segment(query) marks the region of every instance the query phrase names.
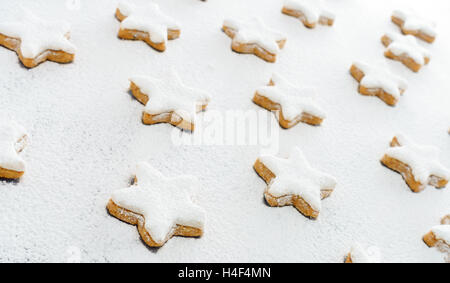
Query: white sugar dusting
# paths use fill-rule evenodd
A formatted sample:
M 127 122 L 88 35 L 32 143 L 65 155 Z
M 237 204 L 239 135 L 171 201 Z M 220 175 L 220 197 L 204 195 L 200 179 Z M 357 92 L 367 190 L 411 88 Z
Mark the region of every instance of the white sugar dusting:
M 24 6 L 41 18 L 69 22 L 71 26 L 71 43 L 77 47 L 75 62 L 68 64 L 44 63 L 31 70 L 23 68 L 14 52 L 0 47 L 0 112 L 26 128 L 33 140 L 20 155 L 26 162 L 26 175 L 18 182 L 0 181 L 0 262 L 65 262 L 75 246 L 83 262 L 341 262 L 354 242 L 370 243 L 383 250 L 383 262 L 443 262 L 443 255 L 436 249 L 429 249 L 420 239 L 450 208 L 450 187 L 440 190 L 428 188 L 419 195 L 412 193 L 398 174 L 382 166 L 379 161 L 393 136 L 402 131 L 415 141 L 441 149 L 440 162 L 450 168 L 450 127 L 448 70 L 450 38 L 444 30 L 450 25 L 449 0 L 398 0 L 395 4 L 412 7 L 437 23 L 439 34 L 434 45 L 424 43 L 434 59 L 417 75 L 402 65 L 385 58 L 380 37 L 387 32 L 399 33 L 399 28 L 390 21 L 391 14 L 398 6 L 387 0 L 372 1 L 328 0 L 323 3 L 337 15 L 333 27 L 305 28 L 296 20 L 281 13 L 282 1 L 264 0 L 211 0 L 206 2 L 195 0 L 155 0 L 162 11 L 182 23 L 182 36 L 163 53 L 157 52 L 144 43 L 117 39 L 120 24 L 114 16 L 119 1 L 102 0 L 82 1 L 79 11 L 67 6 L 62 0 L 0 1 L 0 20 L 15 20 L 19 6 Z M 273 73 L 279 73 L 295 85 L 315 86 L 327 116 L 323 126 L 315 127 L 302 123 L 291 129 L 278 131 L 280 150 L 276 156 L 288 156 L 293 147 L 299 146 L 313 167 L 337 178 L 339 184 L 332 196 L 323 201 L 319 219 L 313 222 L 291 207 L 273 208 L 264 204 L 263 195 L 266 184 L 253 170 L 252 165 L 262 153 L 259 146 L 174 146 L 170 136 L 181 131 L 168 124 L 146 126 L 141 121 L 143 106 L 128 93 L 129 78 L 137 74 L 160 78 L 172 67 L 187 86 L 205 91 L 212 97 L 207 112 L 198 114 L 199 119 L 212 110 L 222 114 L 229 110 L 258 111 L 262 109 L 251 101 L 255 90 L 266 84 Z M 198 239 L 174 237 L 160 250 L 149 250 L 142 242 L 136 228 L 108 215 L 105 207 L 113 192 L 129 186 L 137 162 L 148 161 L 166 176 L 190 175 L 197 176 L 203 187 L 194 199 L 207 213 L 204 236 Z M 231 52 L 230 39 L 220 29 L 225 18 L 246 19 L 257 15 L 270 27 L 285 34 L 288 40 L 274 65 L 254 56 Z M 358 94 L 358 84 L 347 71 L 354 60 L 369 61 L 373 59 L 385 60 L 390 71 L 408 81 L 408 90 L 397 107 L 391 108 L 375 99 L 367 99 Z M 134 0 L 138 7 L 144 6 L 149 0 Z M 275 115 L 268 114 L 275 124 L 279 128 Z

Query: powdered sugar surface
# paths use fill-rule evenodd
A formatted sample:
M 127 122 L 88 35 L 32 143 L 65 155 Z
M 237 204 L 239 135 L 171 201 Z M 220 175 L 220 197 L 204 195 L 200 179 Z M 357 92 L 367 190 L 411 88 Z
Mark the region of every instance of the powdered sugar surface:
M 121 29 L 137 30 L 150 33 L 149 34 L 151 42 L 160 43 L 165 43 L 168 39 L 168 29 L 175 30 L 180 30 L 180 26 L 178 22 L 163 13 L 157 4 L 150 2 L 141 7 L 137 7 L 131 1 L 123 1 L 118 4 L 118 9 L 127 18 L 121 22 Z
M 448 180 L 450 179 L 450 170 L 442 165 L 439 159 L 441 155 L 439 149 L 434 146 L 427 146 L 419 145 L 414 142 L 402 134 L 395 135 L 401 146 L 389 148 L 386 152 L 387 155 L 409 165 L 413 173 L 416 180 L 423 184 L 428 184 L 429 177 L 432 175 Z
M 64 21 L 52 21 L 45 19 L 41 19 L 28 10 L 23 10 L 23 14 L 20 19 L 10 22 L 4 21 L 4 18 L 0 23 L 0 33 L 6 36 L 22 40 L 21 41 L 20 51 L 25 58 L 34 58 L 38 56 L 42 53 L 47 50 L 63 51 L 67 53 L 74 54 L 76 50 L 75 46 L 69 41 L 68 36 L 70 33 L 70 25 Z
M 1 1 L 0 19 L 8 19 L 20 3 L 41 17 L 72 23 L 72 41 L 78 48 L 76 62 L 66 65 L 49 62 L 31 70 L 20 67 L 15 53 L 0 47 L 0 111 L 24 126 L 32 137 L 32 142 L 20 155 L 27 163 L 26 173 L 19 183 L 0 182 L 0 261 L 41 261 L 124 262 L 341 262 L 354 242 L 370 243 L 382 249 L 384 262 L 443 262 L 443 255 L 435 249 L 428 249 L 421 238 L 450 208 L 450 190 L 426 190 L 417 195 L 404 188 L 405 184 L 401 177 L 380 165 L 379 159 L 387 148 L 389 140 L 399 131 L 405 132 L 415 141 L 436 146 L 441 150 L 441 163 L 450 167 L 450 138 L 447 132 L 450 126 L 448 70 L 450 39 L 446 36 L 445 27 L 450 26 L 449 1 L 398 0 L 395 4 L 413 7 L 438 22 L 439 40 L 429 47 L 434 59 L 423 72 L 416 74 L 381 55 L 384 49 L 378 39 L 387 31 L 400 32 L 388 19 L 395 8 L 392 1 L 330 0 L 325 2 L 339 19 L 331 29 L 307 30 L 280 12 L 282 2 L 270 0 L 233 0 L 204 2 L 195 0 L 154 0 L 164 12 L 183 23 L 183 36 L 165 53 L 151 52 L 146 45 L 116 39 L 120 24 L 113 15 L 119 1 L 100 0 L 80 2 L 79 8 L 60 0 Z M 336 177 L 339 182 L 337 189 L 324 203 L 318 221 L 310 221 L 291 207 L 270 208 L 262 201 L 265 184 L 251 166 L 262 153 L 259 146 L 175 146 L 170 135 L 181 132 L 167 123 L 148 127 L 140 122 L 143 106 L 127 93 L 131 76 L 139 73 L 161 79 L 169 68 L 174 68 L 186 85 L 208 91 L 212 97 L 208 110 L 199 119 L 214 111 L 221 113 L 232 110 L 261 111 L 250 99 L 257 88 L 266 84 L 273 73 L 279 73 L 294 84 L 304 83 L 316 87 L 327 113 L 327 121 L 319 127 L 300 124 L 289 130 L 280 129 L 274 115 L 267 113 L 279 130 L 280 156 L 287 157 L 294 146 L 299 146 L 313 166 Z M 166 176 L 189 175 L 198 176 L 202 186 L 194 201 L 205 209 L 208 217 L 204 236 L 198 239 L 175 237 L 158 250 L 149 250 L 142 242 L 134 226 L 125 224 L 108 215 L 104 206 L 115 190 L 128 187 L 138 161 L 147 161 Z M 241 19 L 254 15 L 262 17 L 267 25 L 286 34 L 289 41 L 275 64 L 268 64 L 256 57 L 230 52 L 230 39 L 220 31 L 223 19 L 229 17 Z M 355 95 L 357 85 L 347 70 L 355 59 L 373 59 L 384 60 L 392 72 L 409 80 L 408 92 L 397 107 L 391 109 L 378 101 Z M 141 8 L 148 0 L 135 0 L 135 4 Z
M 266 97 L 275 103 L 279 103 L 282 109 L 284 118 L 288 120 L 294 120 L 303 113 L 307 113 L 324 119 L 326 116 L 325 112 L 320 108 L 315 100 L 317 93 L 316 88 L 306 87 L 300 88 L 292 84 L 278 74 L 273 74 L 271 79 L 274 84 L 273 86 L 265 86 L 256 90 L 261 95 Z

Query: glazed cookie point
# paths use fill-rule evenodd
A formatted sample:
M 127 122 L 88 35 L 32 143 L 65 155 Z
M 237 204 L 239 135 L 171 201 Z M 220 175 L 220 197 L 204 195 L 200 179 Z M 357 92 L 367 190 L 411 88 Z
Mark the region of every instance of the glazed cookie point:
M 392 22 L 399 26 L 403 34 L 416 36 L 416 37 L 429 43 L 433 43 L 437 35 L 436 26 L 434 22 L 424 19 L 416 14 L 415 12 L 406 10 L 395 10 L 392 14 Z
M 450 225 L 450 214 L 449 214 L 445 216 L 444 216 L 441 221 L 441 224 L 444 225 Z
M 14 122 L 9 121 L 7 122 L 0 123 L 0 178 L 9 179 L 17 179 L 21 177 L 25 172 L 25 162 L 18 154 L 25 148 L 27 139 L 27 133 L 25 129 L 21 126 Z
M 232 50 L 238 53 L 253 54 L 268 62 L 275 62 L 279 52 L 284 46 L 287 40 L 285 36 L 279 32 L 269 28 L 258 18 L 253 18 L 249 21 L 240 21 L 233 19 L 226 19 L 223 24 L 222 29 L 232 40 Z
M 380 250 L 376 247 L 372 247 L 367 249 L 362 246 L 361 244 L 357 243 L 355 243 L 351 250 L 346 257 L 345 262 L 346 263 L 364 264 L 365 263 L 380 263 L 382 262 L 381 258 L 381 254 Z
M 59 63 L 69 63 L 73 61 L 75 57 L 76 47 L 69 41 L 70 35 L 70 25 L 65 22 L 60 22 L 44 20 L 39 18 L 29 11 L 25 10 L 22 19 L 16 22 L 0 22 L 0 45 L 1 45 L 16 52 L 23 65 L 28 68 L 33 68 L 48 60 Z
M 446 257 L 447 262 L 450 262 L 450 215 L 445 215 L 441 221 L 441 225 L 433 226 L 430 231 L 425 235 L 424 234 L 423 240 L 428 247 L 436 247 L 442 252 L 447 253 L 447 259 Z
M 447 184 L 450 178 L 450 171 L 441 164 L 439 160 L 439 149 L 433 146 L 423 146 L 417 144 L 402 134 L 398 134 L 391 141 L 391 146 L 385 153 L 381 160 L 382 164 L 391 169 L 401 174 L 410 188 L 414 192 L 419 192 L 425 189 L 428 184 L 437 188 L 444 188 Z
M 318 24 L 329 26 L 334 25 L 335 15 L 326 9 L 325 9 L 321 0 L 285 0 L 282 10 L 282 13 L 299 19 L 306 27 L 310 28 L 314 28 Z
M 154 167 L 147 163 L 143 162 L 138 164 L 136 170 L 135 184 L 128 188 L 115 191 L 112 196 L 107 206 L 109 213 L 113 216 L 123 221 L 136 226 L 143 240 L 148 246 L 155 247 L 162 247 L 172 236 L 195 237 L 199 237 L 203 235 L 205 220 L 206 220 L 205 211 L 197 205 L 192 202 L 191 195 L 192 191 L 200 184 L 195 177 L 184 175 L 173 178 L 166 177 Z
M 314 219 L 318 217 L 321 209 L 321 200 L 330 196 L 336 185 L 336 179 L 311 167 L 302 152 L 299 148 L 294 148 L 289 158 L 285 159 L 269 155 L 259 157 L 254 164 L 254 168 L 258 175 L 268 184 L 264 194 L 266 200 L 270 206 L 278 207 L 291 205 L 298 209 L 303 215 Z
M 386 48 L 384 55 L 388 58 L 403 63 L 407 67 L 413 71 L 418 72 L 423 66 L 428 64 L 431 56 L 429 51 L 423 47 L 419 45 L 416 38 L 411 35 L 406 35 L 406 36 L 399 34 L 388 33 L 383 36 L 381 40 L 383 44 Z
M 145 42 L 158 51 L 165 51 L 167 42 L 167 40 L 172 40 L 177 38 L 180 36 L 181 30 L 179 23 L 162 12 L 157 4 L 151 2 L 146 4 L 144 7 L 137 7 L 128 1 L 121 1 L 116 10 L 116 17 L 121 23 L 118 35 L 120 39 L 136 40 L 140 40 Z
M 301 122 L 302 122 L 312 125 L 320 125 L 326 117 L 325 113 L 319 106 L 316 101 L 316 89 L 308 87 L 299 88 L 299 87 L 293 85 L 284 78 L 277 74 L 273 74 L 271 80 L 268 85 L 257 89 L 253 98 L 254 103 L 270 111 L 279 111 L 276 113 L 280 124 L 284 128 L 290 128 Z
M 405 91 L 407 88 L 407 82 L 403 79 L 391 73 L 385 68 L 381 68 L 377 66 L 373 66 L 362 62 L 354 62 L 351 67 L 350 72 L 353 77 L 360 83 L 359 92 L 364 95 L 377 96 L 387 104 L 391 106 L 396 105 L 400 97 Z
M 210 100 L 209 94 L 204 91 L 192 88 L 185 85 L 180 79 L 177 73 L 172 71 L 166 79 L 159 79 L 148 76 L 137 76 L 130 79 L 130 88 L 133 95 L 138 101 L 145 105 L 142 118 L 144 124 L 150 125 L 160 123 L 169 123 L 183 130 L 192 131 L 195 129 L 195 118 L 197 113 L 206 110 L 208 104 Z

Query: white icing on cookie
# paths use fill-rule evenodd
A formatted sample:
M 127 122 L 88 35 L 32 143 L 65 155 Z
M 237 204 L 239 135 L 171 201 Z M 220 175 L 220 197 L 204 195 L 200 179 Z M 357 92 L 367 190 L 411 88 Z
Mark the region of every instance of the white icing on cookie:
M 436 24 L 433 22 L 422 18 L 415 14 L 414 12 L 410 11 L 395 10 L 393 13 L 393 16 L 400 19 L 404 22 L 403 27 L 406 30 L 415 31 L 419 31 L 431 37 L 435 37 L 437 35 L 436 28 Z
M 180 26 L 177 21 L 166 15 L 162 12 L 157 4 L 150 2 L 143 7 L 137 7 L 129 2 L 125 1 L 119 3 L 118 8 L 122 15 L 126 16 L 127 18 L 121 22 L 121 29 L 137 30 L 149 33 L 150 40 L 155 43 L 166 43 L 168 39 L 168 29 L 173 30 L 180 30 Z
M 352 263 L 380 263 L 382 262 L 380 250 L 376 247 L 371 247 L 367 249 L 363 248 L 361 244 L 357 243 L 352 247 L 350 254 L 350 258 L 351 256 Z
M 26 145 L 26 139 L 27 135 L 26 131 L 23 127 L 11 121 L 0 123 L 0 166 L 1 168 L 18 172 L 25 172 L 25 163 L 23 159 L 17 154 L 22 151 Z
M 17 22 L 4 22 L 0 23 L 0 34 L 13 38 L 21 40 L 20 51 L 23 57 L 28 58 L 36 58 L 47 50 L 62 51 L 71 54 L 75 54 L 76 50 L 75 46 L 69 41 L 70 31 L 70 26 L 67 22 L 48 21 L 39 18 L 29 11 L 25 10 L 21 20 Z
M 181 81 L 178 75 L 172 71 L 168 76 L 163 79 L 159 79 L 147 76 L 135 76 L 129 80 L 139 87 L 142 93 L 148 95 L 149 100 L 144 110 L 147 114 L 155 115 L 172 111 L 186 121 L 193 122 L 197 113 L 201 108 L 201 106 L 209 103 L 210 97 L 206 92 L 185 86 Z
M 311 23 L 315 23 L 319 22 L 320 18 L 324 17 L 328 19 L 335 19 L 335 15 L 324 7 L 322 0 L 285 0 L 284 7 L 288 9 L 293 10 L 300 11 L 306 18 L 307 22 Z
M 437 225 L 439 226 L 434 226 L 431 230 L 434 235 L 438 241 L 439 240 L 443 241 L 448 245 L 450 245 L 450 225 Z
M 236 33 L 233 39 L 234 42 L 241 44 L 256 44 L 267 51 L 273 54 L 278 54 L 280 50 L 279 46 L 277 42 L 279 41 L 286 40 L 285 36 L 277 31 L 269 28 L 258 18 L 253 18 L 252 20 L 245 22 L 229 19 L 225 20 L 223 26 L 233 29 Z
M 422 184 L 428 184 L 429 177 L 432 175 L 448 180 L 450 179 L 450 171 L 441 164 L 439 160 L 440 153 L 438 148 L 431 146 L 425 146 L 419 145 L 413 142 L 408 138 L 400 134 L 395 136 L 396 137 L 401 146 L 391 147 L 386 151 L 386 155 L 398 160 L 408 165 L 411 169 L 416 181 L 420 182 Z
M 272 156 L 263 156 L 258 159 L 276 176 L 268 186 L 268 193 L 275 197 L 281 197 L 289 195 L 296 195 L 301 197 L 316 211 L 320 212 L 321 206 L 321 192 L 333 190 L 336 185 L 336 178 L 312 168 L 300 149 L 296 147 L 292 150 L 290 157 L 287 159 L 280 158 Z
M 137 179 L 137 184 L 127 188 L 115 191 L 112 195 L 112 201 L 117 205 L 128 210 L 141 215 L 145 217 L 145 229 L 156 243 L 163 243 L 170 237 L 177 225 L 186 226 L 203 229 L 206 217 L 204 210 L 192 202 L 191 197 L 192 190 L 195 190 L 199 186 L 198 181 L 195 177 L 184 175 L 172 178 L 168 178 L 164 176 L 156 169 L 147 163 L 141 163 L 137 165 L 136 177 Z
M 441 224 L 444 225 L 450 225 L 450 214 L 449 214 L 445 216 L 444 216 L 441 221 Z
M 364 72 L 364 77 L 361 81 L 360 84 L 367 88 L 380 88 L 387 93 L 388 93 L 398 99 L 400 98 L 401 94 L 400 90 L 407 90 L 407 81 L 395 75 L 386 69 L 369 65 L 365 63 L 361 62 L 354 62 L 353 65 L 355 66 L 363 72 Z
M 392 40 L 391 44 L 387 48 L 387 50 L 391 51 L 395 56 L 399 56 L 406 55 L 411 58 L 417 63 L 421 65 L 425 65 L 425 57 L 430 58 L 431 56 L 430 52 L 426 49 L 420 46 L 416 38 L 412 35 L 408 35 L 404 36 L 399 34 L 387 33 L 386 35 Z
M 316 88 L 298 88 L 281 76 L 277 74 L 273 74 L 272 77 L 273 86 L 265 86 L 257 89 L 257 93 L 267 98 L 276 103 L 280 104 L 284 118 L 291 121 L 302 115 L 302 113 L 307 113 L 320 118 L 324 119 L 326 116 L 323 110 L 320 108 L 315 100 L 316 94 Z

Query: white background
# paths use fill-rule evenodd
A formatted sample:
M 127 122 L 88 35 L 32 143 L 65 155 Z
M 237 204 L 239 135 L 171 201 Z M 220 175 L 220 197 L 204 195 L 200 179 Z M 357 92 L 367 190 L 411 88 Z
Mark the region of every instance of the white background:
M 420 238 L 446 214 L 450 212 L 450 188 L 439 190 L 428 188 L 420 194 L 413 194 L 399 175 L 382 166 L 379 161 L 394 134 L 401 131 L 419 143 L 438 146 L 442 151 L 442 162 L 450 167 L 450 136 L 446 133 L 450 126 L 450 79 L 448 71 L 450 66 L 449 1 L 390 1 L 328 0 L 328 7 L 338 15 L 334 26 L 307 30 L 298 20 L 281 14 L 282 1 L 270 0 L 158 0 L 162 10 L 182 23 L 182 38 L 169 42 L 166 53 L 158 53 L 142 42 L 122 41 L 117 38 L 119 23 L 114 17 L 117 1 L 101 0 L 92 1 L 82 0 L 68 6 L 66 1 L 0 1 L 0 20 L 14 19 L 20 5 L 29 8 L 39 16 L 69 21 L 72 25 L 72 41 L 78 48 L 75 63 L 66 65 L 45 63 L 30 71 L 22 67 L 15 53 L 0 47 L 0 113 L 5 117 L 12 117 L 27 128 L 32 136 L 32 142 L 22 156 L 27 160 L 27 173 L 19 183 L 0 183 L 0 261 L 136 261 L 159 262 L 201 261 L 286 262 L 341 262 L 355 241 L 380 247 L 385 261 L 404 262 L 443 262 L 443 254 L 426 246 Z M 264 183 L 251 168 L 260 151 L 258 146 L 193 146 L 175 147 L 169 138 L 174 128 L 168 125 L 145 126 L 140 122 L 143 107 L 128 94 L 128 77 L 138 74 L 159 76 L 171 68 L 177 70 L 186 84 L 209 91 L 213 98 L 209 109 L 223 111 L 232 109 L 259 110 L 251 101 L 255 89 L 267 83 L 273 71 L 278 72 L 296 84 L 315 86 L 328 116 L 321 128 L 302 124 L 280 133 L 280 156 L 286 156 L 293 146 L 300 146 L 313 166 L 338 178 L 338 186 L 330 198 L 323 201 L 323 209 L 317 222 L 307 219 L 292 207 L 272 208 L 263 202 Z M 136 227 L 121 222 L 107 214 L 105 207 L 111 192 L 129 185 L 135 164 L 143 160 L 148 161 L 169 176 L 186 173 L 198 176 L 203 184 L 196 201 L 207 210 L 208 220 L 204 237 L 200 239 L 173 238 L 160 250 L 149 249 L 141 242 Z M 400 32 L 390 21 L 392 9 L 410 6 L 438 22 L 439 35 L 433 45 L 422 44 L 432 52 L 431 63 L 416 74 L 399 63 L 385 59 L 380 39 L 385 31 Z M 247 18 L 258 15 L 270 26 L 285 33 L 289 39 L 276 64 L 267 63 L 255 56 L 236 54 L 230 50 L 231 40 L 220 30 L 224 17 Z M 386 62 L 392 71 L 409 80 L 409 88 L 396 107 L 389 107 L 377 98 L 361 96 L 357 91 L 357 84 L 348 72 L 353 60 Z

